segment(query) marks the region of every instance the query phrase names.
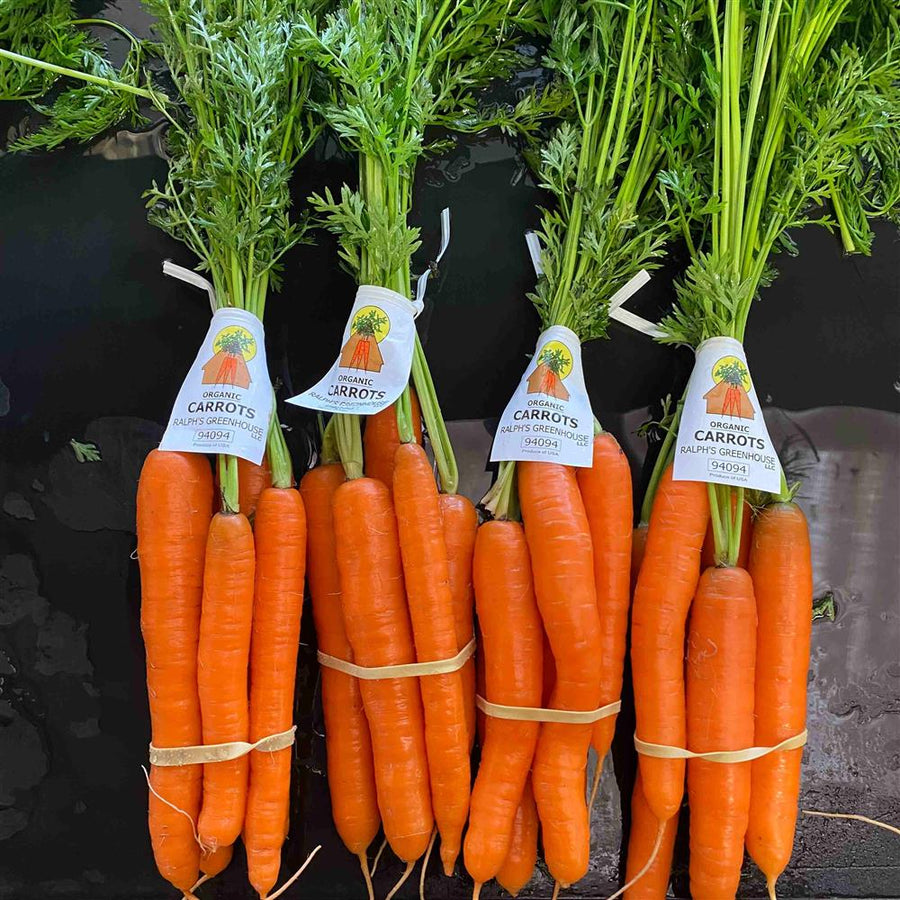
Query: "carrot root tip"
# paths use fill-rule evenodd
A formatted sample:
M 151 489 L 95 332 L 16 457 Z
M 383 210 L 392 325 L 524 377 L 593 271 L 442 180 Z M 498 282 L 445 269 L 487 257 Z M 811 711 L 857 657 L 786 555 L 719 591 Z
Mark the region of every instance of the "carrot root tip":
M 374 900 L 374 890 L 371 877 L 369 870 L 367 857 L 364 851 L 358 854 L 358 856 L 362 873 L 367 890 L 368 900 Z
M 775 879 L 770 878 L 772 877 L 767 877 L 766 883 L 769 900 L 777 900 L 775 887 L 776 885 Z
M 413 860 L 408 862 L 404 872 L 384 900 L 392 900 L 411 875 L 412 872 L 415 865 L 415 860 Z
M 387 839 L 384 838 L 376 854 L 371 868 L 369 872 L 370 876 L 374 877 L 381 857 L 387 845 Z

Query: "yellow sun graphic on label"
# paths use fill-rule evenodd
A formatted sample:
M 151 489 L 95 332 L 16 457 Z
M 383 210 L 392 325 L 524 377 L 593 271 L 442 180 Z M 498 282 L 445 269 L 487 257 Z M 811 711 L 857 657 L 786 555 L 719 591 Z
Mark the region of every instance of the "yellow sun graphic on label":
M 560 379 L 565 379 L 571 372 L 573 365 L 572 357 L 570 351 L 563 343 L 554 340 L 547 343 L 542 347 L 538 357 L 538 364 L 548 365 Z
M 257 344 L 256 340 L 249 330 L 239 325 L 230 325 L 222 329 L 216 336 L 213 343 L 213 348 L 216 353 L 223 353 L 235 356 L 241 356 L 246 363 L 251 360 L 257 355 Z
M 726 381 L 733 387 L 742 387 L 745 392 L 749 392 L 752 384 L 746 364 L 736 356 L 726 356 L 719 359 L 712 367 L 712 377 L 716 384 Z
M 390 330 L 390 319 L 382 309 L 376 306 L 366 306 L 357 311 L 351 326 L 351 333 L 373 338 L 379 343 L 386 337 Z

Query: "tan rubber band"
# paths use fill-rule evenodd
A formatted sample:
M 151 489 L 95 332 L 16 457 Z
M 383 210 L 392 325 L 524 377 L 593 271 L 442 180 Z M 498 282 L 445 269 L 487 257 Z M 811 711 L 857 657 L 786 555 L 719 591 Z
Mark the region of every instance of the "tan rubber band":
M 495 718 L 526 721 L 548 722 L 566 724 L 590 724 L 618 713 L 621 708 L 621 701 L 616 701 L 594 710 L 588 711 L 573 711 L 556 709 L 512 706 L 492 703 L 480 696 L 476 696 L 476 706 L 487 715 Z
M 163 767 L 211 763 L 235 760 L 244 756 L 255 750 L 272 752 L 288 748 L 294 744 L 296 726 L 292 726 L 289 730 L 281 733 L 267 736 L 254 743 L 239 741 L 218 744 L 168 748 L 158 748 L 151 743 L 149 749 L 149 760 L 152 765 Z
M 324 666 L 364 680 L 378 680 L 448 674 L 457 671 L 464 666 L 475 651 L 476 642 L 474 637 L 453 657 L 448 659 L 378 667 L 366 667 L 357 665 L 319 651 L 317 657 L 320 664 Z
M 754 747 L 733 751 L 694 752 L 681 748 L 644 742 L 634 735 L 634 745 L 638 753 L 647 756 L 666 759 L 700 759 L 717 763 L 740 763 L 754 760 L 775 752 L 792 750 L 804 746 L 807 741 L 808 733 L 806 728 L 800 733 L 787 739 L 772 747 Z

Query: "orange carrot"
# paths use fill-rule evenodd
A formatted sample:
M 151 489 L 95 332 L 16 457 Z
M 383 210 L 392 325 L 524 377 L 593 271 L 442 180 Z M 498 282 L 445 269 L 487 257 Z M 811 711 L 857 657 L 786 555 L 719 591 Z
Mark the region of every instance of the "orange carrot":
M 266 488 L 259 497 L 254 524 L 256 567 L 250 657 L 250 741 L 255 742 L 266 736 L 286 731 L 293 723 L 294 689 L 304 586 L 306 539 L 306 518 L 301 495 L 294 488 Z M 292 748 L 275 751 L 253 751 L 250 755 L 249 789 L 243 835 L 247 856 L 249 881 L 261 897 L 265 897 L 276 883 L 280 867 L 285 822 L 289 807 Z
M 475 654 L 476 672 L 476 690 L 478 694 L 483 697 L 486 689 L 485 684 L 486 677 L 484 659 L 484 655 L 480 648 L 482 647 L 482 636 L 480 628 L 476 620 L 475 630 L 476 634 L 476 641 L 478 649 Z M 486 715 L 480 710 L 476 709 L 476 727 L 479 744 L 483 748 L 486 735 Z
M 424 662 L 452 658 L 459 650 L 439 501 L 430 463 L 421 445 L 402 444 L 396 453 L 394 473 L 394 498 L 405 582 L 418 662 Z M 460 671 L 421 678 L 421 691 L 425 716 L 425 733 L 435 821 L 441 837 L 441 857 L 446 875 L 451 875 L 460 850 L 462 834 L 468 814 L 471 777 L 463 679 Z
M 472 639 L 474 624 L 473 610 L 474 598 L 472 569 L 478 519 L 474 505 L 464 496 L 457 494 L 441 494 L 439 498 L 447 556 L 450 588 L 452 594 L 457 645 L 461 648 Z M 470 751 L 473 745 L 475 736 L 475 661 L 472 657 L 461 670 L 465 701 L 466 724 Z
M 231 862 L 233 855 L 233 845 L 222 845 L 214 851 L 202 855 L 200 865 L 201 870 L 209 879 L 221 873 Z
M 746 570 L 734 567 L 708 568 L 701 577 L 691 609 L 686 668 L 687 748 L 694 752 L 740 750 L 754 745 L 754 683 L 757 619 L 752 579 Z M 720 763 L 691 758 L 688 763 L 688 790 L 690 810 L 690 887 L 693 900 L 721 900 L 735 896 L 738 887 L 749 815 L 751 763 Z
M 396 520 L 387 487 L 376 479 L 360 478 L 343 483 L 335 492 L 333 505 L 336 555 L 340 577 L 344 621 L 356 664 L 371 667 L 412 663 L 417 661 L 405 592 Z M 370 729 L 378 800 L 387 840 L 397 856 L 409 864 L 425 853 L 433 826 L 421 696 L 417 678 L 361 680 L 360 687 Z
M 360 859 L 361 866 L 367 868 L 366 850 L 380 828 L 371 740 L 358 679 L 323 666 L 320 671 L 325 728 L 328 780 L 334 822 L 341 839 L 350 851 Z M 332 656 L 352 662 L 354 657 L 347 637 L 341 604 L 340 577 L 337 564 L 332 506 L 335 493 L 345 479 L 343 467 L 338 463 L 313 468 L 301 480 L 300 488 L 308 519 L 308 577 L 315 627 L 319 649 Z
M 577 469 L 577 478 L 588 520 L 593 548 L 594 574 L 601 630 L 600 661 L 601 688 L 600 706 L 619 700 L 621 694 L 631 591 L 630 585 L 633 508 L 630 465 L 614 436 L 602 432 L 594 438 L 592 467 Z M 597 722 L 593 728 L 592 743 L 598 755 L 598 772 L 611 745 L 615 729 L 616 716 L 611 716 Z
M 647 742 L 684 747 L 686 738 L 684 686 L 684 643 L 686 619 L 699 579 L 700 553 L 709 517 L 707 486 L 699 482 L 673 481 L 670 465 L 659 484 L 654 500 L 645 552 L 635 591 L 632 618 L 631 655 L 638 737 Z M 681 759 L 663 759 L 639 756 L 644 794 L 651 809 L 662 824 L 680 809 L 684 791 L 685 761 Z
M 366 418 L 363 438 L 364 446 L 365 474 L 381 481 L 392 491 L 393 487 L 393 476 L 396 452 L 401 444 L 397 420 L 396 403 Z M 410 387 L 411 418 L 416 442 L 422 444 L 421 412 L 415 390 Z
M 198 659 L 198 683 L 202 720 L 203 744 L 212 744 L 247 740 L 249 735 L 248 694 L 247 687 L 254 586 L 255 562 L 253 535 L 249 522 L 243 514 L 218 513 L 212 518 L 206 550 Z M 203 799 L 197 828 L 201 842 L 211 850 L 234 842 L 241 833 L 245 812 L 249 759 L 245 756 L 235 760 L 204 764 Z
M 659 823 L 647 803 L 643 793 L 640 770 L 638 769 L 631 802 L 631 823 L 629 832 L 625 880 L 626 884 L 630 883 L 642 870 L 650 860 L 658 838 Z M 679 815 L 677 813 L 665 822 L 657 853 L 650 867 L 624 894 L 625 900 L 664 900 L 669 882 Z
M 749 503 L 744 502 L 742 512 L 741 540 L 736 565 L 742 568 L 747 568 L 752 540 L 753 523 L 752 518 L 752 510 Z M 704 540 L 701 557 L 701 571 L 716 565 L 714 533 L 711 521 Z M 733 512 L 736 502 L 736 494 L 731 492 L 731 508 Z
M 519 463 L 518 486 L 524 524 L 531 556 L 537 600 L 556 663 L 556 683 L 550 706 L 560 709 L 591 710 L 600 705 L 600 633 L 589 526 L 573 469 L 556 463 Z M 542 828 L 545 859 L 552 875 L 564 887 L 580 879 L 587 871 L 590 846 L 589 820 L 585 794 L 585 772 L 593 725 L 546 723 L 541 728 L 531 777 Z
M 502 887 L 514 897 L 522 890 L 532 877 L 537 857 L 537 846 L 539 823 L 530 777 L 526 781 L 515 817 L 508 854 L 496 876 Z
M 478 614 L 484 642 L 481 647 L 486 669 L 486 700 L 503 705 L 537 707 L 542 703 L 542 677 L 543 629 L 533 590 L 530 558 L 523 528 L 518 522 L 495 520 L 479 527 L 475 548 L 474 573 Z M 532 762 L 541 723 L 488 717 L 479 770 L 472 793 L 469 826 L 464 846 L 466 868 L 478 885 L 496 876 L 508 854 L 517 811 Z
M 549 640 L 545 631 L 543 634 L 543 677 L 542 704 L 546 709 L 551 700 L 552 695 L 556 684 L 556 666 Z
M 761 512 L 754 527 L 750 563 L 759 620 L 757 647 L 755 725 L 755 746 L 774 746 L 805 728 L 807 679 L 812 619 L 812 570 L 808 528 L 803 512 L 794 503 L 778 503 Z M 746 842 L 748 851 L 766 877 L 772 896 L 775 882 L 790 860 L 797 818 L 802 748 L 770 754 L 752 762 L 750 816 Z
M 205 549 L 213 505 L 213 478 L 208 460 L 201 455 L 153 450 L 146 458 L 140 476 L 137 497 L 137 542 L 141 581 L 141 627 L 146 651 L 147 681 L 153 745 L 163 748 L 199 745 L 202 741 L 199 699 L 197 691 L 197 658 Z M 148 823 L 156 863 L 161 875 L 181 891 L 187 893 L 199 876 L 200 852 L 193 830 L 200 807 L 202 770 L 200 766 L 151 767 L 150 780 L 153 789 L 168 802 L 185 811 L 194 822 L 150 793 Z

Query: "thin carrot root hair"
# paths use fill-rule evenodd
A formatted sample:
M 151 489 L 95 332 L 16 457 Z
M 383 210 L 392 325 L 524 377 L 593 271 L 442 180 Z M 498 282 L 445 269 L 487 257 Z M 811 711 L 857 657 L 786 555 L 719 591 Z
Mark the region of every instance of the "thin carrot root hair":
M 420 875 L 419 888 L 419 894 L 420 900 L 425 900 L 425 882 L 428 864 L 437 836 L 437 830 L 435 827 L 432 831 L 430 840 L 424 856 Z
M 323 848 L 319 844 L 311 851 L 302 865 L 278 890 L 271 894 L 265 896 L 260 900 L 275 900 L 287 891 L 292 885 L 303 873 L 318 852 Z
M 206 874 L 202 874 L 195 883 L 190 889 L 190 895 L 194 894 L 199 887 L 208 881 L 211 880 L 212 876 Z
M 766 884 L 769 900 L 777 900 L 775 887 L 776 885 L 776 881 L 770 877 L 767 876 L 766 880 Z
M 368 864 L 368 860 L 365 851 L 361 851 L 358 855 L 360 866 L 366 887 L 367 891 L 368 900 L 374 900 L 374 890 Z
M 846 819 L 859 821 L 888 830 L 896 834 L 900 835 L 900 828 L 868 817 L 857 814 L 834 813 L 806 810 L 801 810 L 804 815 L 829 818 Z
M 558 900 L 561 888 L 561 883 L 555 880 L 553 893 L 551 899 L 552 900 Z
M 384 838 L 379 848 L 373 861 L 372 867 L 369 871 L 370 877 L 374 877 L 381 857 L 388 843 L 386 838 Z
M 405 871 L 386 897 L 385 900 L 392 900 L 400 889 L 410 876 L 414 868 L 416 860 L 408 861 Z
M 621 888 L 608 898 L 608 900 L 616 900 L 639 881 L 651 868 L 657 856 L 662 843 L 665 827 L 665 822 L 659 822 L 657 836 L 650 856 L 645 864 L 635 876 Z
M 483 883 L 480 882 L 476 882 L 473 889 L 472 900 L 479 900 L 482 886 Z
M 200 839 L 194 819 L 184 810 L 172 803 L 157 792 L 151 783 L 148 771 L 145 766 L 141 765 L 141 769 L 145 777 L 149 791 L 161 802 L 187 818 L 191 825 L 194 838 L 200 848 L 202 853 L 208 853 L 215 849 L 206 846 Z M 203 883 L 204 878 L 202 878 L 191 888 L 191 893 L 199 884 Z

